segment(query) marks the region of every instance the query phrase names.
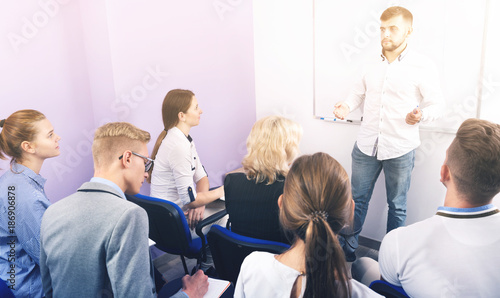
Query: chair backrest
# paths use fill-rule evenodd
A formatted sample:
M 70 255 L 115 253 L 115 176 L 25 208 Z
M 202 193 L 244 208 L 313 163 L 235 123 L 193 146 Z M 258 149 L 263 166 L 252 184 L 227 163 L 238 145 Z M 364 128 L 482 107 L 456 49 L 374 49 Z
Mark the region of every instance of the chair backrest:
M 240 268 L 243 261 L 252 251 L 263 251 L 278 254 L 283 252 L 290 247 L 288 244 L 242 236 L 237 234 L 217 225 L 213 225 L 207 235 L 209 245 L 217 272 L 220 278 L 235 283 L 239 274 Z
M 15 297 L 11 290 L 8 286 L 6 282 L 2 279 L 0 279 L 0 297 L 5 298 L 15 298 Z
M 375 292 L 384 296 L 387 298 L 409 298 L 409 297 L 406 293 L 402 287 L 399 287 L 391 284 L 383 280 L 376 280 L 371 283 L 369 287 Z
M 149 238 L 156 242 L 156 246 L 160 249 L 171 254 L 184 255 L 190 257 L 196 257 L 192 255 L 199 253 L 201 246 L 201 241 L 193 242 L 187 221 L 181 208 L 174 203 L 156 198 L 139 194 L 134 195 L 126 195 L 128 200 L 140 206 L 146 210 L 149 220 Z

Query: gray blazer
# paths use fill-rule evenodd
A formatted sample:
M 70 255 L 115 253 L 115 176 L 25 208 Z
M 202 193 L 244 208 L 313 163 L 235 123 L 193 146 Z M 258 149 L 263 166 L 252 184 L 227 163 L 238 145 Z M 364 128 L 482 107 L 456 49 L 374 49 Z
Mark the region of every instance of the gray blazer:
M 48 208 L 43 217 L 41 228 L 41 247 L 40 264 L 43 286 L 46 297 L 152 297 L 156 295 L 152 276 L 148 240 L 148 217 L 144 209 L 126 200 L 110 186 L 100 183 L 88 182 L 83 184 L 77 192 L 57 202 Z

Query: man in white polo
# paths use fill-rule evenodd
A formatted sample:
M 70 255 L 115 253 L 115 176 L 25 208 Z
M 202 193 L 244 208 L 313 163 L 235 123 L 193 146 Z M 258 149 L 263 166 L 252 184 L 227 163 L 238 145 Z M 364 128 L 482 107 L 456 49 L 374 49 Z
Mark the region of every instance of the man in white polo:
M 368 267 L 376 268 L 376 262 L 368 258 L 361 258 L 353 264 L 353 279 L 365 279 L 364 284 L 371 280 L 381 278 L 394 285 L 402 287 L 410 297 L 498 297 L 500 290 L 500 210 L 491 203 L 493 199 L 500 191 L 500 125 L 485 120 L 468 119 L 460 127 L 446 154 L 446 158 L 441 168 L 441 181 L 447 189 L 443 206 L 438 208 L 437 213 L 429 219 L 390 231 L 382 241 L 379 254 L 380 275 L 363 278 Z

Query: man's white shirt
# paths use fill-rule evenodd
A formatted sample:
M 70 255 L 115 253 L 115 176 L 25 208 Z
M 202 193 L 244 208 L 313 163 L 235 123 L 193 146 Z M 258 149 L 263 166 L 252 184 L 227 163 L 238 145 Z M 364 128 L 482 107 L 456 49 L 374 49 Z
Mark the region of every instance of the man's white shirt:
M 354 87 L 346 102 L 352 112 L 364 102 L 363 119 L 357 139 L 357 145 L 364 154 L 371 156 L 376 156 L 379 161 L 399 157 L 418 147 L 420 143 L 418 124 L 412 125 L 407 124 L 405 120 L 408 113 L 419 107 L 423 112 L 422 124 L 432 121 L 440 116 L 442 112 L 443 97 L 439 81 L 439 77 L 436 66 L 430 59 L 411 50 L 407 47 L 398 58 L 391 63 L 382 55 L 377 62 L 367 65 L 361 78 Z

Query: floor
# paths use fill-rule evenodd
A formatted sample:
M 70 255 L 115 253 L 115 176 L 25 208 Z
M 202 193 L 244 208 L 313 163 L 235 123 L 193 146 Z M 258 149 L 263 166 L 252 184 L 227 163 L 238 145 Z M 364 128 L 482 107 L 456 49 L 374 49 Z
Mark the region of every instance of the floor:
M 154 265 L 158 271 L 162 274 L 163 278 L 167 282 L 178 278 L 184 276 L 185 274 L 180 256 L 168 254 L 163 252 L 155 247 L 151 247 L 151 253 L 153 260 Z M 186 263 L 189 271 L 196 265 L 196 259 L 186 259 Z
M 185 275 L 181 260 L 179 256 L 167 254 L 152 246 L 151 253 L 155 267 L 162 273 L 164 280 L 170 281 Z M 359 239 L 359 246 L 356 252 L 357 258 L 364 257 L 369 257 L 378 260 L 378 251 L 380 246 L 380 242 L 360 236 Z M 187 266 L 189 271 L 196 265 L 196 259 L 186 259 Z M 352 263 L 348 263 L 349 271 Z

